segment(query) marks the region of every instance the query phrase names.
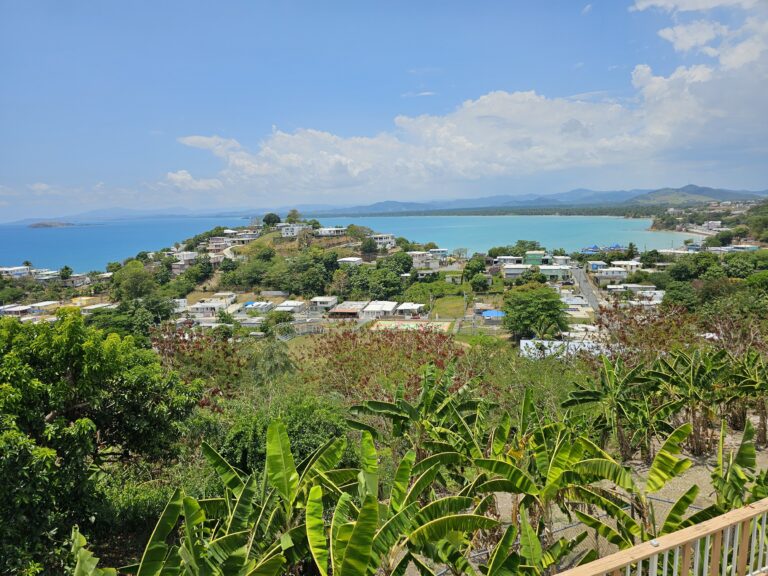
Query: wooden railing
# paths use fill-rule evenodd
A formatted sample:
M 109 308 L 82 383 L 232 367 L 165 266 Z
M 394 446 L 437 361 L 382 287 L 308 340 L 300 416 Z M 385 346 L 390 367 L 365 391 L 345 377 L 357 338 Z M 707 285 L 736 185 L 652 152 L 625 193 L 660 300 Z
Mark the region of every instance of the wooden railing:
M 638 545 L 561 573 L 557 576 L 744 576 L 768 573 L 768 498 L 701 523 Z

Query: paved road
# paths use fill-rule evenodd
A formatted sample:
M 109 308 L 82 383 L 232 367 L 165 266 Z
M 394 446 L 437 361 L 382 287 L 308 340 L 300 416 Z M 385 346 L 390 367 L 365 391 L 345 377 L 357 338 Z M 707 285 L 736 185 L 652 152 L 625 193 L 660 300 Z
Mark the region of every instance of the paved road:
M 575 280 L 588 303 L 596 313 L 599 311 L 600 301 L 596 290 L 592 283 L 588 280 L 587 273 L 581 268 L 572 268 L 573 279 Z

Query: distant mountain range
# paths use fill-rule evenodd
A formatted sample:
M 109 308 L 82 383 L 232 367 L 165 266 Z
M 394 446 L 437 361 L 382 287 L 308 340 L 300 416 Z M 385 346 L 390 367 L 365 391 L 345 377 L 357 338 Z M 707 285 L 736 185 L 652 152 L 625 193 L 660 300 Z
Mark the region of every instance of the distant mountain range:
M 296 207 L 304 216 L 317 217 L 368 215 L 394 215 L 400 213 L 416 213 L 486 209 L 544 208 L 613 207 L 683 206 L 701 204 L 714 201 L 758 200 L 768 198 L 768 190 L 756 191 L 732 190 L 699 186 L 691 184 L 680 188 L 640 189 L 601 191 L 581 188 L 555 194 L 497 195 L 484 197 L 420 202 L 384 201 L 366 205 L 344 206 L 321 204 L 307 204 L 265 208 L 248 207 L 224 209 L 213 212 L 209 210 L 192 210 L 180 207 L 151 210 L 141 210 L 121 208 L 108 208 L 59 217 L 31 218 L 19 221 L 14 224 L 30 224 L 48 221 L 75 223 L 85 223 L 94 221 L 166 217 L 249 217 L 261 215 L 269 211 L 283 214 Z
M 700 204 L 717 201 L 758 200 L 768 197 L 768 190 L 758 191 L 738 191 L 697 186 L 692 184 L 679 188 L 664 188 L 655 190 L 641 189 L 606 191 L 598 191 L 587 189 L 575 189 L 567 192 L 548 195 L 526 195 L 520 196 L 500 195 L 468 199 L 446 200 L 439 200 L 421 203 L 417 202 L 386 201 L 365 205 L 340 208 L 315 212 L 316 215 L 394 214 L 398 213 L 487 208 L 515 208 L 599 206 L 633 206 L 666 205 L 675 206 Z

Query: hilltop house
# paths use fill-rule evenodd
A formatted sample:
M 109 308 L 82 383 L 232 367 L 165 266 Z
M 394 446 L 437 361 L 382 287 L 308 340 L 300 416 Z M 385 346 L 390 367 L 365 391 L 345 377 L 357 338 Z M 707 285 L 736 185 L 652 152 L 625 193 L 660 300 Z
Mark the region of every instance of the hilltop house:
M 301 223 L 278 223 L 276 226 L 279 231 L 280 230 L 282 238 L 294 238 L 298 236 L 302 231 L 307 229 L 311 229 L 311 226 Z
M 612 267 L 616 267 L 625 269 L 629 273 L 635 272 L 641 268 L 641 263 L 637 261 L 633 260 L 616 260 L 611 262 Z
M 226 310 L 227 304 L 223 300 L 217 299 L 204 299 L 188 307 L 187 311 L 194 316 L 201 318 L 207 318 L 215 316 L 222 310 Z
M 347 232 L 347 227 L 340 227 L 323 227 L 319 228 L 314 231 L 315 236 L 320 237 L 337 237 L 344 236 Z
M 371 301 L 363 310 L 362 314 L 363 318 L 370 319 L 380 318 L 381 317 L 394 315 L 395 311 L 398 306 L 398 302 L 386 301 Z
M 323 313 L 327 312 L 331 309 L 338 304 L 338 298 L 335 296 L 318 296 L 311 299 L 310 304 L 310 311 Z
M 376 244 L 377 250 L 388 250 L 395 247 L 395 236 L 392 234 L 374 234 L 368 237 L 373 239 Z
M 589 261 L 587 264 L 589 272 L 596 272 L 605 268 L 608 266 L 606 262 L 597 260 L 595 261 Z
M 29 276 L 31 273 L 31 268 L 28 266 L 13 266 L 11 267 L 0 267 L 0 276 L 8 278 L 21 278 Z
M 357 266 L 361 265 L 363 261 L 361 257 L 345 257 L 337 259 L 337 263 L 340 265 L 346 265 Z
M 303 301 L 295 300 L 285 300 L 285 301 L 277 305 L 274 309 L 275 312 L 288 312 L 294 314 L 305 312 L 307 308 L 307 303 Z
M 331 309 L 328 314 L 330 318 L 345 319 L 354 319 L 358 318 L 362 312 L 369 303 L 369 301 L 344 301 Z

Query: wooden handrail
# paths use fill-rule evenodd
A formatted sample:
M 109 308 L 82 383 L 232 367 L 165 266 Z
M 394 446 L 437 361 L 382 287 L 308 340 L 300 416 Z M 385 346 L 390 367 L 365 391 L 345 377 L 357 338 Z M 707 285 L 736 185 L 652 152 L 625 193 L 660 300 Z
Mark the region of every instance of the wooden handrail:
M 590 576 L 615 573 L 627 566 L 663 553 L 714 534 L 720 533 L 726 528 L 749 521 L 756 517 L 768 512 L 768 498 L 756 502 L 695 525 L 615 553 L 586 564 L 558 573 L 557 576 Z

